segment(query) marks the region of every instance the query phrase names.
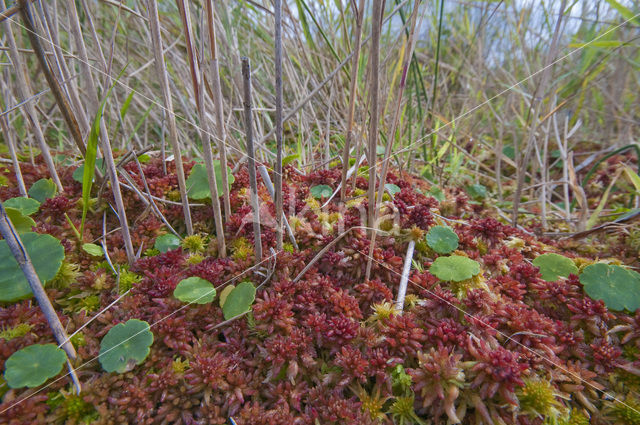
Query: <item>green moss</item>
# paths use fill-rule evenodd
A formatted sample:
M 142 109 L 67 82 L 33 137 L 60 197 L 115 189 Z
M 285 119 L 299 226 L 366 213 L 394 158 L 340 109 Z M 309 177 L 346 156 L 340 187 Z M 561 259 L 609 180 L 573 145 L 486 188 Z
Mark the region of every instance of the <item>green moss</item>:
M 606 410 L 608 416 L 617 421 L 617 423 L 628 425 L 640 425 L 640 402 L 634 397 L 629 396 L 622 402 L 616 401 L 608 402 Z
M 380 389 L 377 385 L 369 394 L 366 390 L 359 386 L 355 390 L 355 391 L 361 403 L 361 408 L 363 412 L 368 413 L 373 421 L 382 421 L 386 419 L 386 415 L 382 410 L 385 403 L 389 397 L 384 397 L 380 395 Z
M 204 260 L 204 256 L 200 254 L 196 253 L 194 253 L 189 256 L 186 261 L 188 264 L 195 265 L 200 263 Z
M 294 248 L 293 244 L 285 242 L 284 244 L 283 242 L 283 250 L 287 252 L 292 253 L 294 252 Z
M 100 307 L 100 299 L 98 295 L 91 295 L 82 299 L 79 304 L 80 308 L 80 310 L 87 310 L 85 311 L 90 312 L 97 311 Z
M 245 260 L 253 253 L 254 249 L 251 243 L 250 243 L 246 238 L 242 237 L 234 240 L 231 244 L 231 249 L 232 253 L 231 257 L 235 260 Z
M 7 328 L 0 331 L 0 339 L 3 339 L 7 341 L 24 336 L 32 330 L 33 326 L 29 324 L 25 323 L 21 323 L 11 328 Z
M 531 417 L 545 418 L 558 418 L 562 404 L 556 398 L 556 394 L 553 387 L 548 381 L 535 378 L 525 380 L 525 386 L 517 390 L 517 396 L 520 403 L 520 410 Z
M 207 245 L 204 239 L 201 235 L 197 235 L 193 234 L 184 238 L 181 245 L 183 249 L 192 253 L 201 253 L 205 251 Z
M 558 423 L 558 425 L 589 425 L 590 421 L 588 417 L 581 412 L 576 409 L 571 409 L 569 416 L 565 419 L 561 419 Z
M 182 374 L 187 370 L 190 368 L 190 363 L 188 359 L 183 360 L 179 357 L 175 359 L 174 359 L 172 363 L 172 368 L 175 374 Z
M 140 276 L 126 269 L 122 269 L 120 272 L 118 288 L 120 294 L 122 294 L 129 290 L 142 279 Z
M 84 334 L 82 332 L 78 332 L 70 338 L 71 343 L 77 348 L 80 347 L 87 345 Z
M 393 403 L 389 408 L 389 412 L 393 419 L 395 425 L 408 425 L 417 424 L 424 425 L 427 423 L 418 417 L 414 409 L 414 400 L 415 396 L 412 394 L 409 396 L 396 397 Z
M 79 265 L 65 261 L 63 261 L 61 266 L 56 275 L 48 284 L 49 287 L 57 289 L 64 289 L 68 287 L 72 284 L 77 282 L 78 278 L 82 275 Z

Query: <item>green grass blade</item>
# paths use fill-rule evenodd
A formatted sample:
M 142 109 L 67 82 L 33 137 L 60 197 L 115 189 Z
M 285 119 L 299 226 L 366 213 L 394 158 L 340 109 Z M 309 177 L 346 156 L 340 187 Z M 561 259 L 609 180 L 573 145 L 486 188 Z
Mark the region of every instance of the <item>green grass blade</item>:
M 91 130 L 87 139 L 82 184 L 82 197 L 83 201 L 80 231 L 80 235 L 83 235 L 85 221 L 89 206 L 91 190 L 95 173 L 95 166 L 97 154 L 97 149 L 100 132 L 100 124 L 106 103 L 113 89 L 126 69 L 126 65 L 125 67 L 112 84 L 108 90 L 94 118 Z

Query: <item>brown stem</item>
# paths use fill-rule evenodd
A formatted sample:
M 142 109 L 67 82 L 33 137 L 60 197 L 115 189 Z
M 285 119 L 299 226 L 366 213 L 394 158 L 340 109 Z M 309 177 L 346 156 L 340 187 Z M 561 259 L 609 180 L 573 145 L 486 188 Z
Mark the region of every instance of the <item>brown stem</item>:
M 29 0 L 19 0 L 18 4 L 20 7 L 21 14 L 30 42 L 53 95 L 76 145 L 84 157 L 86 151 L 81 132 L 78 123 L 61 87 L 53 74 L 45 55 L 45 52 L 40 42 L 39 37 L 34 26 L 29 4 Z
M 251 90 L 251 80 L 249 59 L 245 57 L 242 58 L 242 71 L 244 91 L 244 97 L 243 102 L 245 118 L 246 145 L 247 151 L 251 203 L 253 212 L 254 246 L 255 250 L 255 260 L 256 264 L 262 261 L 262 252 L 259 205 L 256 176 L 252 121 Z
M 275 24 L 275 81 L 276 97 L 275 101 L 276 115 L 276 141 L 277 151 L 275 175 L 275 196 L 276 218 L 276 248 L 278 251 L 282 250 L 283 242 L 283 206 L 282 183 L 282 165 L 283 143 L 282 113 L 283 103 L 282 72 L 282 0 L 274 0 Z
M 353 12 L 356 16 L 356 43 L 354 49 L 354 54 L 352 60 L 349 101 L 349 106 L 347 118 L 347 126 L 345 142 L 342 157 L 342 174 L 340 195 L 340 199 L 343 203 L 346 195 L 347 179 L 347 172 L 349 168 L 349 154 L 352 136 L 353 126 L 353 120 L 355 109 L 356 93 L 359 62 L 361 47 L 363 14 L 364 12 L 364 0 L 359 0 L 358 10 Z M 352 5 L 356 4 L 352 1 Z

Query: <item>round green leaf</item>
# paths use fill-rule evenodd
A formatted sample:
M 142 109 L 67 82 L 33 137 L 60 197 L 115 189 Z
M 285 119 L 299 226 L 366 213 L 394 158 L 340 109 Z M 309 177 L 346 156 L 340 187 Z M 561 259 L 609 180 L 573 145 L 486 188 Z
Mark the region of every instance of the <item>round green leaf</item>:
M 234 285 L 228 285 L 220 292 L 219 299 L 219 303 L 220 307 L 224 307 L 224 305 L 229 294 L 235 287 Z
M 32 262 L 40 281 L 44 284 L 55 277 L 65 256 L 64 249 L 59 240 L 50 235 L 29 232 L 19 235 Z M 0 243 L 0 302 L 13 302 L 33 296 L 30 287 L 22 271 L 4 239 Z
M 310 195 L 317 199 L 326 198 L 330 197 L 333 193 L 333 189 L 330 186 L 326 185 L 317 185 L 310 188 Z
M 55 344 L 34 344 L 17 351 L 10 356 L 5 363 L 4 378 L 10 388 L 35 387 L 40 385 L 50 378 L 59 374 L 66 360 L 66 356 L 63 350 L 59 349 Z
M 428 194 L 437 200 L 437 201 L 442 202 L 446 199 L 445 196 L 444 192 L 437 186 L 432 186 L 429 191 Z
M 90 243 L 86 243 L 82 245 L 83 250 L 89 254 L 93 256 L 100 257 L 104 254 L 103 248 L 100 246 L 96 244 Z
M 36 225 L 35 221 L 29 217 L 24 215 L 20 210 L 13 208 L 6 207 L 5 210 L 8 217 L 11 222 L 18 233 L 28 232 L 32 231 L 32 227 Z
M 186 186 L 188 189 L 188 194 L 189 198 L 196 200 L 211 198 L 208 177 L 205 165 L 201 164 L 196 164 L 193 167 L 189 176 L 186 181 Z M 219 195 L 223 194 L 221 165 L 219 161 L 213 161 L 217 190 Z M 235 181 L 231 168 L 227 167 L 228 184 L 231 188 L 231 184 Z
M 154 248 L 163 253 L 167 252 L 167 251 L 175 249 L 181 246 L 181 242 L 179 238 L 172 234 L 166 234 L 158 237 L 154 244 Z
M 608 309 L 619 311 L 625 309 L 630 311 L 634 311 L 640 307 L 640 275 L 636 272 L 617 265 L 609 265 L 601 263 L 598 263 L 586 266 L 580 276 L 580 280 L 586 293 L 593 299 L 599 300 L 603 300 Z
M 57 192 L 57 188 L 54 182 L 50 179 L 40 179 L 34 183 L 31 187 L 28 192 L 29 197 L 34 199 L 41 203 L 43 203 L 46 199 L 51 198 L 55 196 Z
M 533 261 L 533 265 L 539 268 L 543 279 L 550 282 L 558 280 L 561 277 L 567 277 L 571 274 L 578 274 L 578 269 L 572 260 L 559 254 L 552 253 L 548 253 L 536 257 Z
M 206 304 L 212 302 L 216 295 L 216 291 L 212 284 L 208 281 L 196 276 L 184 279 L 178 283 L 173 293 L 174 297 L 186 303 Z
M 385 189 L 391 196 L 395 196 L 395 194 L 401 191 L 400 187 L 394 184 L 388 183 L 386 184 L 385 185 Z
M 467 186 L 466 190 L 470 197 L 475 200 L 478 201 L 485 199 L 487 196 L 487 191 L 486 187 L 480 184 L 475 184 L 473 185 Z
M 153 342 L 153 335 L 150 330 L 147 322 L 136 319 L 131 319 L 125 323 L 121 323 L 111 328 L 101 341 L 99 360 L 104 370 L 111 372 L 125 373 L 143 362 L 150 352 L 150 347 Z
M 458 248 L 459 239 L 456 233 L 449 227 L 438 225 L 440 226 L 435 226 L 430 229 L 426 236 L 426 240 L 429 247 L 439 254 L 446 254 L 452 252 Z
M 80 183 L 83 183 L 84 167 L 84 163 L 81 165 L 73 172 L 72 177 L 74 180 Z M 103 174 L 106 173 L 106 169 L 104 164 L 104 160 L 101 158 L 97 158 L 95 161 L 95 165 Z M 95 176 L 94 179 L 95 181 Z
M 432 264 L 429 271 L 440 280 L 458 282 L 469 279 L 480 273 L 480 266 L 478 262 L 463 256 L 453 255 L 446 257 L 438 257 Z
M 256 290 L 252 283 L 248 281 L 244 281 L 239 284 L 229 293 L 223 305 L 223 310 L 224 318 L 228 320 L 234 317 L 249 311 L 255 299 Z
M 5 208 L 13 208 L 19 210 L 23 215 L 28 216 L 37 212 L 40 206 L 40 202 L 34 199 L 25 197 L 17 197 L 6 200 L 3 204 Z

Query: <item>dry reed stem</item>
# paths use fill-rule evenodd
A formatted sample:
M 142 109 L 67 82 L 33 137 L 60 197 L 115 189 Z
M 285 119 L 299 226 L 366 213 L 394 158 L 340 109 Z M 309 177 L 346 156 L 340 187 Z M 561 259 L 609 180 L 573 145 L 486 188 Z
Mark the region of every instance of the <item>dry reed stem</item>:
M 370 225 L 374 229 L 372 233 L 365 275 L 368 281 L 371 273 L 373 255 L 375 247 L 377 223 L 380 207 L 385 188 L 385 183 L 392 149 L 395 142 L 395 137 L 400 118 L 402 99 L 404 92 L 408 72 L 416 42 L 415 31 L 419 7 L 419 0 L 415 0 L 411 20 L 411 26 L 407 42 L 408 50 L 404 57 L 402 68 L 402 75 L 398 90 L 394 114 L 390 132 L 384 154 L 384 158 L 381 164 L 381 169 L 377 195 L 374 208 L 373 221 Z
M 84 155 L 86 151 L 79 125 L 62 89 L 51 69 L 34 25 L 34 21 L 30 9 L 28 0 L 19 0 L 19 4 L 21 8 L 22 21 L 25 26 L 33 49 L 41 69 L 47 81 L 48 85 L 61 112 L 74 141 L 79 151 Z
M 548 88 L 549 80 L 558 49 L 558 42 L 560 37 L 561 27 L 567 0 L 562 0 L 560 7 L 552 40 L 547 55 L 539 82 L 534 91 L 528 120 L 529 124 L 529 130 L 526 143 L 523 154 L 517 168 L 517 180 L 513 203 L 512 220 L 512 225 L 515 227 L 518 221 L 518 214 L 525 174 L 524 170 L 528 167 L 533 150 L 533 146 L 536 142 L 536 135 L 539 125 L 539 115 L 542 104 L 542 97 L 544 93 Z
M 9 19 L 2 24 L 4 27 L 4 32 L 9 49 L 9 56 L 15 70 L 16 86 L 19 96 L 24 100 L 28 99 L 32 96 L 28 77 L 23 71 L 24 68 L 23 63 L 18 53 L 17 47 L 10 24 Z M 27 102 L 25 105 L 25 114 L 33 130 L 35 138 L 41 150 L 43 158 L 46 164 L 51 177 L 61 193 L 64 190 L 56 169 L 43 133 L 33 102 Z M 0 0 L 0 6 L 5 7 L 5 0 Z
M 415 246 L 415 240 L 411 239 L 408 245 L 403 266 L 403 269 L 401 277 L 396 301 L 395 306 L 398 311 L 402 312 L 403 310 L 409 276 L 411 268 L 413 255 Z M 370 255 L 369 258 L 373 258 Z
M 120 184 L 109 138 L 104 118 L 100 116 L 100 133 L 99 138 L 107 173 L 112 187 L 112 192 L 116 206 L 118 219 L 120 223 L 124 246 L 129 263 L 132 265 L 136 258 L 131 239 L 130 232 L 123 200 L 121 192 Z M 72 0 L 67 0 L 67 7 L 71 29 L 71 33 L 79 53 L 81 61 L 81 67 L 87 86 L 87 93 L 92 109 L 92 115 L 97 116 L 99 109 L 99 104 L 98 93 L 88 63 L 88 57 L 75 4 Z
M 282 75 L 282 0 L 274 0 L 275 28 L 275 88 L 276 92 L 275 97 L 275 104 L 276 112 L 275 117 L 276 121 L 275 126 L 276 144 L 275 185 L 276 230 L 276 249 L 281 252 L 283 244 L 283 208 L 282 175 L 283 143 L 283 98 Z
M 248 166 L 251 202 L 253 214 L 252 223 L 253 221 L 254 237 L 255 261 L 257 265 L 262 261 L 262 249 L 260 223 L 259 198 L 258 198 L 254 147 L 251 99 L 251 70 L 248 58 L 242 57 L 242 70 L 244 94 L 243 102 L 245 119 L 246 148 L 247 150 Z
M 193 229 L 187 193 L 184 171 L 178 138 L 178 134 L 167 72 L 162 46 L 161 32 L 156 0 L 148 0 L 148 16 L 151 31 L 152 45 L 156 66 L 156 74 L 161 86 L 163 94 L 164 107 L 167 112 L 167 118 L 169 130 L 170 141 L 174 157 L 176 172 L 187 233 L 189 235 L 193 234 Z
M 208 122 L 205 112 L 204 89 L 202 85 L 197 92 L 200 96 L 198 109 L 200 114 L 200 123 L 203 128 L 201 135 L 205 163 L 211 196 L 214 220 L 216 231 L 216 235 L 219 257 L 226 258 L 226 251 L 222 212 L 221 210 L 213 160 Z M 201 69 L 200 82 L 204 83 L 204 73 Z M 221 163 L 221 169 L 227 165 Z
M 368 149 L 369 181 L 368 184 L 368 215 L 367 224 L 372 229 L 375 227 L 374 219 L 375 199 L 376 173 L 376 152 L 378 136 L 379 104 L 379 68 L 381 20 L 382 16 L 382 4 L 383 0 L 373 0 L 372 27 L 372 40 L 370 62 L 370 115 Z M 372 237 L 374 230 L 369 230 L 369 235 L 371 239 Z
M 352 59 L 349 94 L 349 107 L 347 117 L 347 126 L 345 140 L 342 157 L 342 175 L 341 184 L 340 199 L 343 203 L 346 195 L 347 179 L 347 171 L 349 167 L 349 157 L 353 128 L 353 121 L 355 110 L 357 84 L 361 46 L 363 18 L 365 1 L 359 0 L 358 9 L 353 12 L 356 14 L 356 28 L 354 54 Z M 352 1 L 351 3 L 353 7 L 356 3 Z
M 223 200 L 225 219 L 228 220 L 231 214 L 227 168 L 227 155 L 225 141 L 225 130 L 223 104 L 223 99 L 219 69 L 219 63 L 217 51 L 214 14 L 213 9 L 213 0 L 205 0 L 209 41 L 209 45 L 211 54 L 211 62 L 210 66 L 211 70 L 213 98 L 216 118 L 216 132 L 221 169 L 221 176 L 223 191 Z

